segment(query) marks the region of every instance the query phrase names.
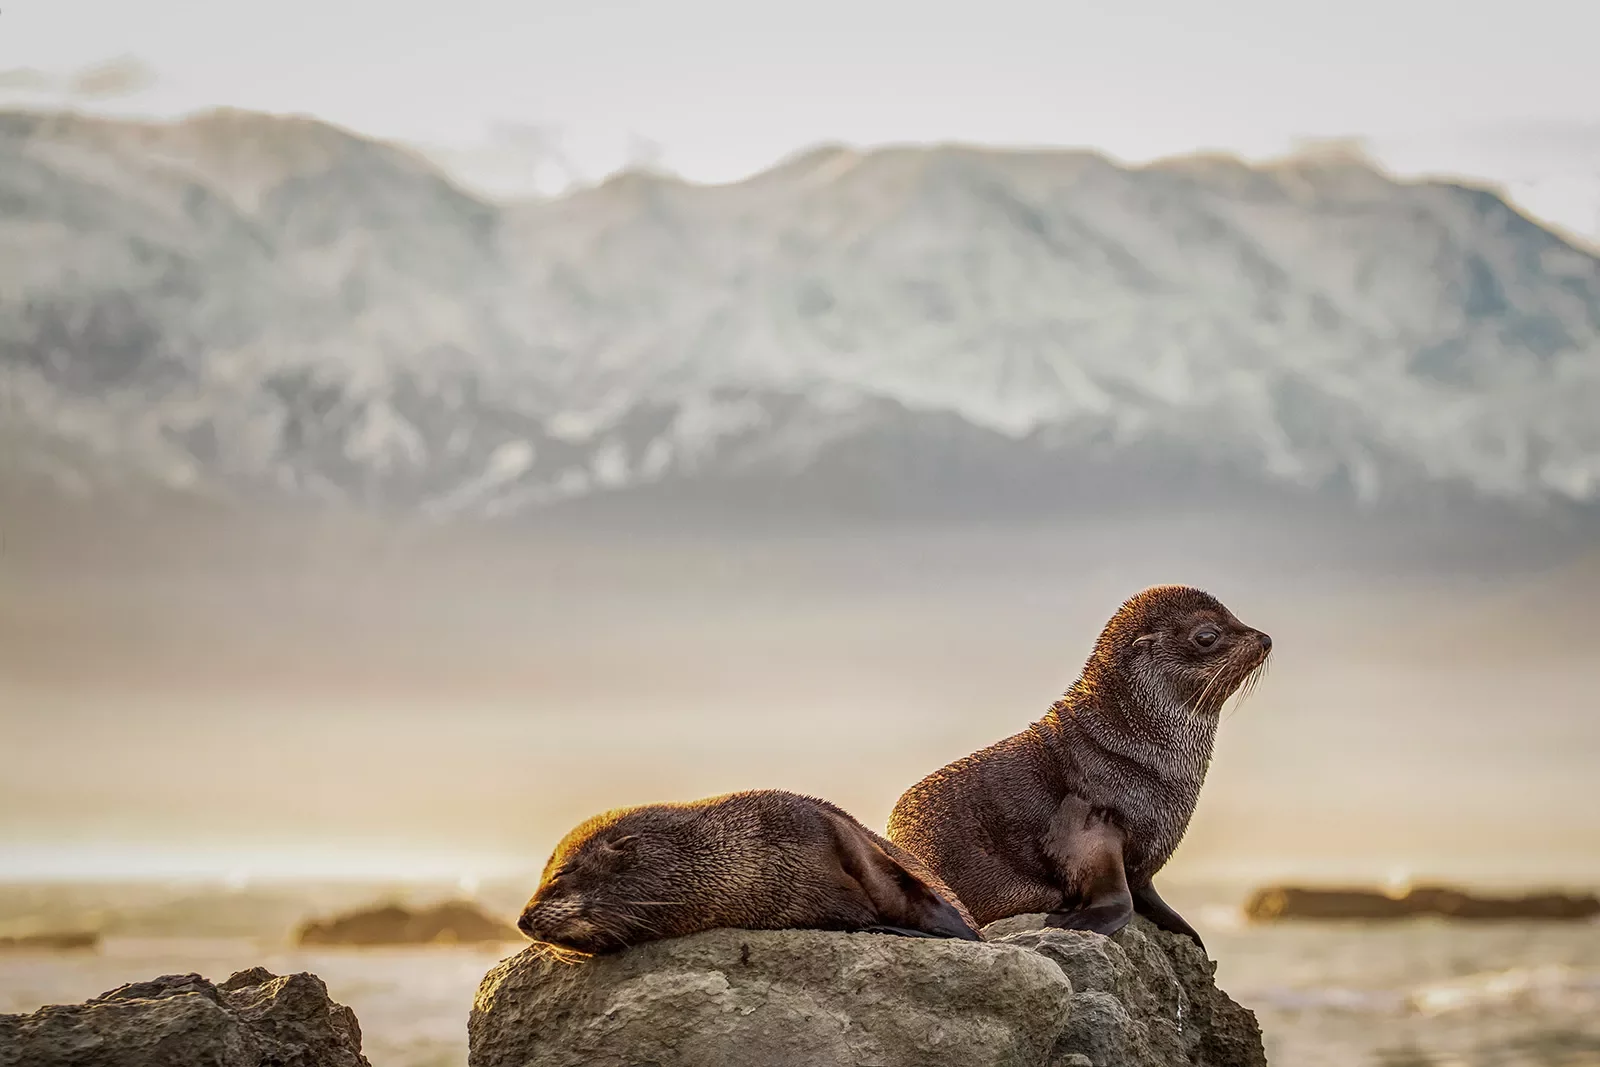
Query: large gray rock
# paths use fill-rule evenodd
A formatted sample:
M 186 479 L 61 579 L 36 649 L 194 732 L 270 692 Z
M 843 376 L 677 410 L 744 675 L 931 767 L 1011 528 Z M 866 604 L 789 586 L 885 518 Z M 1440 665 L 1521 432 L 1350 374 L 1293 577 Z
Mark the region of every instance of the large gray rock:
M 535 946 L 495 967 L 482 982 L 469 1023 L 470 1067 L 677 1065 L 701 1067 L 776 1065 L 1044 1064 L 1066 1020 L 1071 985 L 1057 966 L 1028 949 L 867 934 L 719 930 L 677 940 L 653 943 L 612 956 L 567 963 Z
M 278 977 L 262 968 L 252 968 L 216 985 L 196 974 L 164 976 L 150 981 L 126 985 L 80 1005 L 48 1006 L 29 1015 L 0 1015 L 0 1067 L 337 1067 L 371 1067 L 361 1052 L 361 1030 L 352 1010 L 331 1000 L 321 979 L 306 973 Z
M 877 1067 L 999 1067 L 1264 1067 L 1265 1059 L 1255 1017 L 1215 988 L 1210 962 L 1188 941 L 1155 930 L 1140 918 L 1112 940 L 1088 933 L 1041 929 L 1040 917 L 1022 917 L 988 927 L 986 944 L 812 931 L 719 931 L 642 946 L 614 956 L 565 960 L 536 945 L 501 963 L 484 978 L 469 1021 L 470 1067 L 730 1067 L 870 1065 Z

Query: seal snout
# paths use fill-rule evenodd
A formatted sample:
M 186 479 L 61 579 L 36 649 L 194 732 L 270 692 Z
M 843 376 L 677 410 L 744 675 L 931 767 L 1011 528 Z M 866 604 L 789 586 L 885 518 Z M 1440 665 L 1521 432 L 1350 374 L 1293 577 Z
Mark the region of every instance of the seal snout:
M 549 895 L 536 894 L 525 906 L 517 922 L 517 928 L 532 940 L 545 941 L 577 910 L 567 902 L 551 900 Z
M 1255 635 L 1264 655 L 1270 652 L 1273 646 L 1273 642 L 1271 636 L 1264 632 L 1256 631 Z
M 560 945 L 583 951 L 592 951 L 597 928 L 589 917 L 590 907 L 587 901 L 570 894 L 541 892 L 526 905 L 517 923 L 518 929 L 533 941 Z

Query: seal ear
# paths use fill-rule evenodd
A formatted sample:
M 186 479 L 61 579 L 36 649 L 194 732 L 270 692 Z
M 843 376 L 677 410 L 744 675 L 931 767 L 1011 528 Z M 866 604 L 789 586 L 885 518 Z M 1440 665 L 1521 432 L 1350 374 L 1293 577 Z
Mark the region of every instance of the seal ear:
M 982 940 L 964 910 L 955 905 L 930 884 L 922 872 L 912 869 L 916 862 L 896 847 L 857 825 L 832 816 L 840 851 L 841 867 L 846 875 L 857 883 L 870 901 L 884 928 L 906 928 L 934 936 L 970 940 Z
M 1157 634 L 1143 634 L 1133 640 L 1132 647 L 1137 650 L 1142 649 L 1147 650 L 1153 648 L 1157 638 Z

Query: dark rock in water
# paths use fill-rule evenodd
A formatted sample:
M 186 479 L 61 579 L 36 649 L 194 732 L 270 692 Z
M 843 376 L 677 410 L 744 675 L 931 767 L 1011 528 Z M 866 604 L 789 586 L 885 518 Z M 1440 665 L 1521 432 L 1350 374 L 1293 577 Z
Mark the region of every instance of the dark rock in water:
M 324 983 L 314 975 L 303 973 L 279 977 L 255 967 L 216 985 L 196 974 L 168 976 L 124 986 L 82 1004 L 46 1007 L 29 1015 L 0 1015 L 0 1067 L 370 1067 L 361 1050 L 361 1031 L 353 1011 L 330 1000 Z
M 522 936 L 512 927 L 490 916 L 468 901 L 451 901 L 416 911 L 392 904 L 348 913 L 328 919 L 308 922 L 297 932 L 296 941 L 303 945 L 341 945 L 364 946 L 414 944 L 505 943 L 520 941 Z
M 1288 886 L 1259 889 L 1244 906 L 1247 918 L 1259 922 L 1295 919 L 1322 920 L 1394 920 L 1425 916 L 1435 916 L 1471 920 L 1584 921 L 1600 916 L 1600 899 L 1593 895 L 1531 894 L 1509 897 L 1481 897 L 1451 887 L 1417 886 L 1398 896 L 1367 888 L 1314 888 Z
M 99 947 L 100 935 L 93 931 L 69 931 L 44 933 L 0 938 L 0 951 L 45 952 L 92 950 Z
M 1255 1017 L 1214 987 L 1213 966 L 1189 940 L 1160 932 L 1140 918 L 1112 939 L 1082 932 L 1043 929 L 1040 916 L 993 923 L 980 943 L 810 931 L 721 930 L 642 946 L 604 957 L 564 957 L 536 945 L 498 965 L 483 979 L 469 1022 L 470 1067 L 619 1067 L 647 1063 L 657 1067 L 823 1067 L 955 1065 L 962 1067 L 1265 1067 L 1265 1058 Z

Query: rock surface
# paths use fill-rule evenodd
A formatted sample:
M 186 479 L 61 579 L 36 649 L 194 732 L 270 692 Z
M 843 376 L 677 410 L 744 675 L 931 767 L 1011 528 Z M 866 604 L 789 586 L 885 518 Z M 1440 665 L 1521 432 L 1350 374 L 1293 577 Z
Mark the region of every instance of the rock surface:
M 464 944 L 471 943 L 516 942 L 523 939 L 514 928 L 486 914 L 478 906 L 466 901 L 449 901 L 414 911 L 394 904 L 359 910 L 304 924 L 297 933 L 296 942 L 305 945 Z
M 809 931 L 720 931 L 642 946 L 614 956 L 571 960 L 534 945 L 498 965 L 483 979 L 469 1022 L 470 1067 L 610 1067 L 646 1063 L 662 1067 L 813 1065 L 1073 1067 L 1265 1067 L 1265 1057 L 1255 1016 L 1215 988 L 1212 964 L 1188 941 L 1156 930 L 1140 918 L 1111 940 L 1089 933 L 1043 929 L 1038 916 L 1010 919 L 986 928 L 987 944 Z
M 126 985 L 80 1005 L 47 1006 L 32 1014 L 0 1016 L 0 1067 L 345 1067 L 371 1067 L 361 1052 L 361 1032 L 353 1011 L 331 1000 L 321 979 L 306 973 L 278 977 L 260 967 L 237 973 L 218 986 L 196 974 L 164 976 L 150 981 Z

